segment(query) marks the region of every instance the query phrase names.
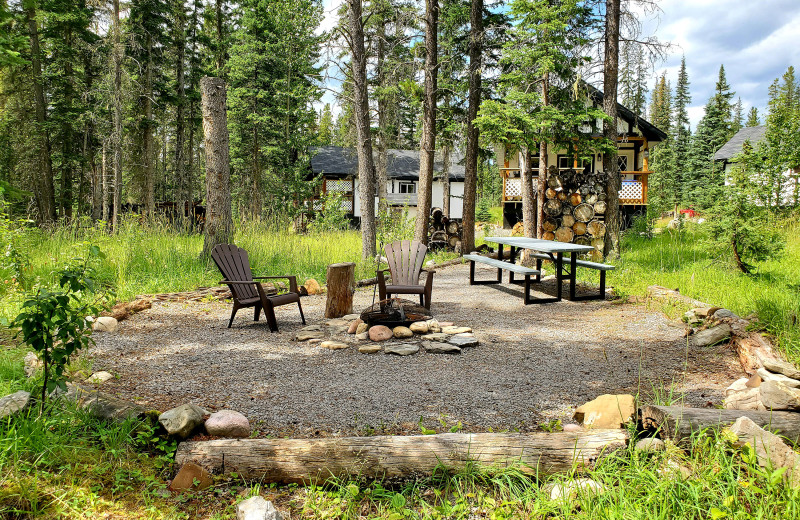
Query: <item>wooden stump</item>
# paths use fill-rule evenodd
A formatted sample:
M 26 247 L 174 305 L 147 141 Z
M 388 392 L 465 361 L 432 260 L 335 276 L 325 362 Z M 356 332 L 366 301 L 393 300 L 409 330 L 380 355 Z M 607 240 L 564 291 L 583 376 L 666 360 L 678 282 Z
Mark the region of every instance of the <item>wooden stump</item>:
M 329 265 L 327 269 L 327 297 L 325 315 L 326 318 L 339 318 L 353 312 L 353 296 L 355 289 L 355 263 L 350 262 Z
M 556 241 L 568 243 L 571 242 L 574 237 L 574 234 L 571 227 L 567 227 L 561 226 L 563 227 L 559 227 L 554 233 Z

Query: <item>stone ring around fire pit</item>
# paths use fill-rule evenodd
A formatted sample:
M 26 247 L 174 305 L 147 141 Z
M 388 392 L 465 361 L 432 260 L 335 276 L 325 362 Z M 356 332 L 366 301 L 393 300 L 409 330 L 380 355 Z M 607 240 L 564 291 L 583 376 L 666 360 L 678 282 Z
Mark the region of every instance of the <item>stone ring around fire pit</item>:
M 407 326 L 414 322 L 426 321 L 432 318 L 428 309 L 409 300 L 398 298 L 392 298 L 384 300 L 378 302 L 369 307 L 361 313 L 361 320 L 370 326 L 379 325 L 384 325 L 391 328 L 399 326 Z

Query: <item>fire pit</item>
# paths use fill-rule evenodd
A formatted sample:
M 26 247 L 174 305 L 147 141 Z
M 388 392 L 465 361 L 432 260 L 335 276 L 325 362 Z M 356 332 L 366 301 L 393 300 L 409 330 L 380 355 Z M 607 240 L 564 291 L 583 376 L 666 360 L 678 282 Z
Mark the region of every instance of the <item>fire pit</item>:
M 431 319 L 430 311 L 424 307 L 406 299 L 396 298 L 392 298 L 377 302 L 362 312 L 361 317 L 362 321 L 371 326 L 376 325 L 384 325 L 391 328 L 399 326 L 407 326 L 413 322 L 429 320 Z

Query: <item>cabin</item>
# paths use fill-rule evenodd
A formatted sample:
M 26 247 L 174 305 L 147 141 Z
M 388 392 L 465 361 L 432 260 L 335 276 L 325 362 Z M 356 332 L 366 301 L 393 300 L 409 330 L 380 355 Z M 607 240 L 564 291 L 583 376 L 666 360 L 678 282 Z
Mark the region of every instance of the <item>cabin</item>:
M 355 222 L 361 221 L 361 206 L 359 192 L 357 153 L 355 149 L 333 146 L 311 148 L 311 168 L 313 176 L 322 176 L 322 183 L 312 202 L 315 210 L 323 209 L 321 198 L 330 193 L 340 193 L 343 197 L 343 207 Z M 419 177 L 419 150 L 411 150 L 389 149 L 388 153 L 387 168 L 387 202 L 391 207 L 408 209 L 409 218 L 414 218 L 416 214 Z M 450 187 L 450 220 L 461 220 L 463 213 L 464 174 L 463 155 L 452 153 L 450 159 L 449 173 Z M 442 207 L 444 190 L 441 173 L 444 167 L 438 151 L 434 163 L 434 180 L 432 188 L 432 207 Z
M 766 140 L 766 127 L 762 125 L 760 126 L 746 127 L 741 129 L 726 143 L 716 152 L 713 158 L 716 163 L 722 165 L 722 169 L 726 177 L 726 184 L 729 184 L 729 173 L 736 163 L 736 158 L 743 150 L 744 143 L 749 142 L 754 148 Z M 796 195 L 800 181 L 800 169 L 796 168 L 786 170 L 783 175 L 784 179 L 781 188 L 780 204 L 788 206 L 796 203 Z
M 648 178 L 652 172 L 649 167 L 649 156 L 654 146 L 667 138 L 666 134 L 651 123 L 639 116 L 623 105 L 618 103 L 618 118 L 617 159 L 622 182 L 622 188 L 619 193 L 623 222 L 629 222 L 634 216 L 645 213 L 647 204 Z M 495 151 L 502 180 L 503 225 L 507 228 L 513 227 L 522 217 L 522 199 L 520 171 L 520 152 L 501 145 Z M 566 149 L 556 150 L 550 148 L 548 156 L 548 165 L 555 165 L 559 172 L 580 171 L 589 176 L 603 170 L 603 154 L 595 154 L 590 159 L 579 163 Z M 587 102 L 595 106 L 602 106 L 602 92 L 588 85 Z M 534 180 L 539 178 L 538 154 L 532 156 Z

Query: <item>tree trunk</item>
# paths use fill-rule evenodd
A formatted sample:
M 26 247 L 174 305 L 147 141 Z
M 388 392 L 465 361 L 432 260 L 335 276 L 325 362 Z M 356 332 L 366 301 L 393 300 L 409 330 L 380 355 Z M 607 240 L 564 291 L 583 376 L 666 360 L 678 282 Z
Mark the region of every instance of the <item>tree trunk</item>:
M 431 208 L 433 172 L 436 130 L 436 110 L 438 53 L 437 36 L 438 14 L 439 9 L 438 0 L 426 0 L 425 29 L 425 72 L 424 87 L 422 133 L 420 145 L 420 168 L 417 201 L 417 214 L 414 238 L 424 244 L 428 244 L 428 224 Z
M 544 216 L 545 192 L 547 188 L 548 166 L 548 144 L 543 137 L 539 144 L 539 168 L 537 190 L 536 233 L 536 238 L 543 238 L 544 234 L 543 224 Z M 549 106 L 549 73 L 545 72 L 542 79 L 542 106 Z
M 206 160 L 206 220 L 204 228 L 204 238 L 203 257 L 208 258 L 214 247 L 219 244 L 233 243 L 233 230 L 231 210 L 229 147 L 226 106 L 226 90 L 224 81 L 220 78 L 204 77 L 200 83 L 201 90 L 203 125 Z
M 75 146 L 75 135 L 73 125 L 76 121 L 68 120 L 62 124 L 62 136 L 61 187 L 60 202 L 61 216 L 67 219 L 72 217 L 73 211 L 74 157 L 76 153 Z M 71 84 L 74 79 L 73 65 L 71 60 L 67 60 L 64 64 L 63 77 L 66 81 L 64 92 L 64 102 L 67 107 L 73 107 L 73 93 Z M 72 30 L 67 26 L 63 35 L 64 44 L 69 47 L 73 46 Z
M 442 208 L 444 216 L 450 219 L 450 208 L 451 188 L 449 175 L 450 165 L 451 150 L 449 145 L 445 145 L 441 147 L 442 155 L 442 173 L 443 201 Z
M 114 75 L 113 94 L 113 168 L 114 172 L 113 197 L 112 232 L 118 231 L 121 209 L 122 187 L 122 103 L 121 80 L 122 50 L 120 20 L 120 0 L 114 0 L 113 37 L 114 41 L 113 50 Z
M 437 435 L 350 437 L 305 439 L 228 439 L 184 442 L 179 445 L 176 455 L 177 465 L 193 462 L 219 474 L 236 472 L 240 478 L 272 482 L 320 483 L 332 478 L 398 479 L 428 475 L 442 466 L 450 470 L 461 470 L 473 463 L 489 467 L 517 466 L 521 471 L 533 475 L 542 475 L 586 470 L 594 466 L 597 460 L 625 446 L 628 437 L 625 429 L 578 432 L 513 434 L 505 433 L 446 433 Z
M 606 196 L 607 194 L 606 223 L 606 229 L 607 235 L 604 247 L 604 255 L 614 258 L 620 256 L 620 222 L 619 191 L 621 187 L 621 180 L 618 165 L 616 149 L 617 139 L 617 97 L 620 19 L 620 0 L 606 0 L 605 39 L 604 64 L 604 85 L 603 108 L 611 120 L 603 122 L 603 134 L 605 139 L 609 140 L 613 148 L 612 153 L 603 153 L 603 168 L 607 175 Z
M 348 262 L 328 265 L 326 278 L 327 294 L 325 313 L 325 318 L 339 318 L 353 312 L 353 296 L 355 289 L 355 263 Z
M 662 438 L 676 440 L 688 440 L 693 432 L 697 432 L 707 429 L 713 429 L 718 431 L 730 425 L 742 416 L 748 417 L 760 426 L 767 427 L 772 431 L 779 430 L 781 435 L 786 437 L 795 443 L 800 442 L 800 414 L 793 412 L 771 411 L 735 410 L 724 410 L 712 408 L 686 408 L 679 406 L 659 406 L 649 405 L 640 409 L 642 425 L 645 429 L 654 432 L 658 431 Z
M 109 211 L 109 199 L 110 185 L 108 175 L 107 141 L 104 138 L 102 148 L 102 171 L 101 188 L 102 192 L 101 201 L 102 206 L 101 211 L 102 220 L 108 224 L 110 216 Z
M 522 199 L 523 232 L 525 237 L 532 238 L 537 236 L 537 223 L 543 221 L 543 219 L 537 219 L 535 215 L 536 201 L 534 195 L 532 179 L 531 156 L 530 150 L 523 148 L 520 152 L 520 160 L 521 158 L 520 171 Z M 543 195 L 540 200 L 544 199 Z
M 155 154 L 153 132 L 153 107 L 152 109 L 153 87 L 152 36 L 148 34 L 146 40 L 148 60 L 146 65 L 145 78 L 145 93 L 144 106 L 146 126 L 143 136 L 143 150 L 145 155 L 142 159 L 144 168 L 145 194 L 145 213 L 148 219 L 152 221 L 155 209 L 154 176 L 154 162 L 156 159 Z
M 184 114 L 186 101 L 185 90 L 185 69 L 184 65 L 185 53 L 185 29 L 186 21 L 183 0 L 177 0 L 176 5 L 175 48 L 176 52 L 176 75 L 177 91 L 175 129 L 175 174 L 178 186 L 176 201 L 178 212 L 178 219 L 182 228 L 186 228 L 187 224 L 186 217 L 191 218 L 191 210 L 190 189 L 185 167 L 185 118 Z
M 388 101 L 385 92 L 382 92 L 376 96 L 378 121 L 377 146 L 378 150 L 376 168 L 377 193 L 380 204 L 386 200 L 388 193 L 387 185 L 388 181 L 387 167 L 388 161 L 388 120 L 387 116 L 388 106 Z M 377 57 L 376 70 L 378 78 L 378 85 L 382 88 L 386 86 L 385 56 L 386 22 L 385 18 L 378 24 L 377 37 Z
M 375 167 L 373 162 L 368 99 L 367 95 L 366 54 L 364 44 L 364 36 L 361 0 L 348 0 L 348 24 L 349 28 L 354 101 L 353 105 L 357 139 L 356 145 L 358 158 L 358 172 L 361 215 L 362 253 L 362 258 L 372 258 L 375 254 Z
M 50 137 L 47 127 L 47 107 L 44 92 L 42 74 L 41 55 L 36 17 L 36 2 L 32 0 L 25 6 L 25 14 L 28 25 L 31 49 L 31 62 L 35 103 L 35 108 L 40 144 L 39 157 L 42 170 L 36 177 L 36 190 L 35 197 L 37 205 L 39 222 L 44 223 L 54 221 L 56 217 L 55 193 L 52 166 Z
M 477 116 L 480 103 L 481 79 L 481 63 L 483 26 L 483 0 L 471 0 L 470 7 L 469 69 L 468 104 L 467 114 L 464 194 L 462 216 L 463 229 L 462 234 L 462 252 L 469 253 L 475 249 L 475 219 L 479 141 L 479 133 L 477 128 L 473 123 Z

